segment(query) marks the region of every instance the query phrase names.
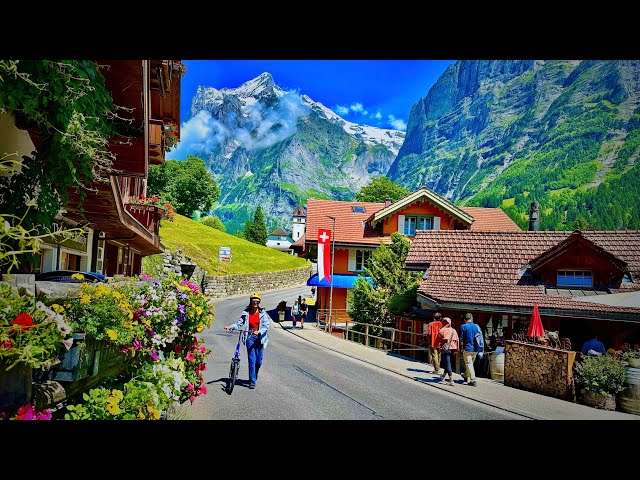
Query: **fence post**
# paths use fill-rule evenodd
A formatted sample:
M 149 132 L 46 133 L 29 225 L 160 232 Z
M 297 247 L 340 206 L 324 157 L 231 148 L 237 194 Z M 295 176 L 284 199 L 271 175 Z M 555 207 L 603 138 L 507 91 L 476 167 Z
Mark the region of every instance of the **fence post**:
M 348 340 L 348 328 L 349 330 L 348 320 L 346 320 L 345 323 L 345 340 Z
M 393 328 L 391 332 L 391 340 L 390 351 L 393 352 L 393 347 L 395 336 L 395 328 Z
M 366 324 L 365 327 L 365 345 L 368 346 L 369 346 L 369 324 Z

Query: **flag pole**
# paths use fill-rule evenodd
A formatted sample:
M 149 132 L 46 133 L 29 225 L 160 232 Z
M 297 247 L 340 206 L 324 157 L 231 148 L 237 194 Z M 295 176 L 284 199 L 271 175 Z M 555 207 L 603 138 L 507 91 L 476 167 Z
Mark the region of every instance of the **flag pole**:
M 332 216 L 326 216 L 333 220 L 333 224 L 331 238 L 331 267 L 330 294 L 329 317 L 329 333 L 333 332 L 332 331 L 332 310 L 333 290 L 334 268 L 334 258 L 335 236 L 335 227 L 336 217 Z

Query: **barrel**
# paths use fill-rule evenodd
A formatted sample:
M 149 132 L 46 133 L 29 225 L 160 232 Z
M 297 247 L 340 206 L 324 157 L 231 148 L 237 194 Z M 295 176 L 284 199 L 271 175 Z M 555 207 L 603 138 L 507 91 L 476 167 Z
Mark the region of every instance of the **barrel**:
M 640 368 L 625 367 L 626 373 L 626 387 L 624 391 L 619 394 L 619 399 L 618 404 L 621 411 L 632 414 L 640 415 Z
M 504 353 L 499 353 L 492 352 L 489 353 L 490 371 L 490 375 L 491 379 L 500 381 L 504 381 L 504 367 L 505 357 Z

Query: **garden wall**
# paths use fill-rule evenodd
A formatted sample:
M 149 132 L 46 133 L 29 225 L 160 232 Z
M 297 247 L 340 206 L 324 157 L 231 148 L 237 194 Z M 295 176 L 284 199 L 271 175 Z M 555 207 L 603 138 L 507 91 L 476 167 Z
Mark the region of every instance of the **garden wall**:
M 573 367 L 575 360 L 576 352 L 556 349 L 539 345 L 535 345 L 514 341 L 507 341 L 505 351 L 504 385 L 531 391 L 545 395 L 575 402 L 575 387 L 573 373 Z
M 260 293 L 271 290 L 297 286 L 306 283 L 310 276 L 312 271 L 312 265 L 297 268 L 297 269 L 256 274 L 237 274 L 222 276 L 206 276 L 203 280 L 203 288 L 206 295 L 216 299 L 225 298 L 231 296 L 245 294 L 249 294 L 256 291 Z

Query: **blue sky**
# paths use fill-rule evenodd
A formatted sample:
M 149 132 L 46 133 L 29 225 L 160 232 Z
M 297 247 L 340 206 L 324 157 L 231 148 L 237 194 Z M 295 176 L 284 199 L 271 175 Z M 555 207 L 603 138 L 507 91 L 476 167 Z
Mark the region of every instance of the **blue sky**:
M 188 72 L 182 77 L 181 94 L 181 119 L 186 119 L 196 91 L 199 85 L 217 88 L 234 88 L 264 72 L 271 73 L 276 84 L 286 90 L 295 90 L 330 108 L 348 121 L 385 128 L 405 129 L 411 106 L 427 94 L 428 90 L 453 60 L 215 60 L 184 60 Z

